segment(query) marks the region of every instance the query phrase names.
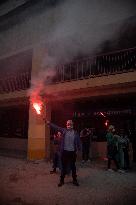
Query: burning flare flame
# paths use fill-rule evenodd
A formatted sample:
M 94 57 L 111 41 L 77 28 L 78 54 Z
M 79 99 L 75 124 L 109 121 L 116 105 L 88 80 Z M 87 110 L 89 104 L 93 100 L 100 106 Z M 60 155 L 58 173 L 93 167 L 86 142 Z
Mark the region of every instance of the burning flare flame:
M 38 102 L 40 103 L 35 103 L 37 102 L 33 103 L 33 106 L 39 116 L 41 114 L 42 104 L 43 103 Z

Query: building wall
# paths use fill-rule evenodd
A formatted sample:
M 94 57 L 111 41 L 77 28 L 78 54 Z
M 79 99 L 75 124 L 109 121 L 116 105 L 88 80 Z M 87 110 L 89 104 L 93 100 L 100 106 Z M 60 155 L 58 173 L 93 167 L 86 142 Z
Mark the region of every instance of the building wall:
M 87 79 L 62 83 L 55 84 L 46 86 L 45 89 L 45 93 L 50 91 L 50 94 L 55 95 L 55 93 L 58 93 L 55 97 L 56 100 L 69 100 L 88 97 L 95 96 L 101 96 L 128 93 L 134 93 L 136 90 L 136 71 L 134 72 L 125 73 L 119 74 L 106 76 L 98 77 Z
M 72 100 L 88 99 L 89 97 L 96 96 L 100 96 L 102 97 L 106 95 L 111 96 L 115 94 L 122 94 L 135 93 L 136 91 L 135 78 L 136 80 L 136 72 L 129 72 L 131 73 L 126 73 L 108 76 L 99 77 L 81 80 L 55 84 L 56 85 L 46 85 L 46 86 L 42 93 L 43 98 L 46 106 L 46 93 L 50 93 L 48 100 L 48 105 L 46 108 L 44 115 L 48 116 L 48 119 L 51 119 L 51 113 L 53 109 L 52 104 L 53 99 L 59 104 L 62 100 L 67 102 L 67 106 L 71 107 Z M 41 118 L 35 113 L 35 111 L 33 108 L 30 99 L 29 118 L 28 143 L 27 152 L 27 156 L 29 160 L 38 159 L 49 158 L 50 154 L 50 135 L 49 128 L 46 126 L 42 115 Z M 32 65 L 31 82 L 37 76 L 41 67 L 43 61 L 43 57 L 45 53 L 45 49 L 44 46 L 37 46 L 33 51 L 32 61 Z M 6 103 L 10 105 L 11 101 L 16 101 L 16 99 L 20 99 L 23 97 L 29 96 L 31 92 L 23 91 L 19 91 L 14 93 L 4 94 L 0 95 L 0 99 L 1 105 Z M 101 149 L 102 143 L 99 147 L 97 143 L 93 146 L 97 146 L 97 150 L 99 150 L 100 154 L 104 155 L 104 148 Z M 98 153 L 93 153 L 94 157 Z M 65 109 L 65 107 L 60 107 Z
M 4 138 L 0 137 L 0 149 L 6 149 L 10 150 L 8 149 L 14 150 L 18 150 L 18 151 L 20 150 L 26 152 L 27 152 L 27 139 L 23 139 L 11 138 Z
M 0 154 L 3 154 L 9 156 L 22 157 L 20 158 L 25 157 L 26 159 L 27 153 L 27 139 L 23 139 L 11 138 L 4 138 L 0 137 Z
M 60 23 L 58 8 L 60 7 L 55 7 L 47 12 L 47 10 L 37 15 L 28 16 L 28 18 L 18 24 L 13 25 L 6 29 L 2 24 L 3 28 L 0 37 L 1 42 L 0 53 L 0 57 L 1 59 L 6 57 L 31 48 L 33 49 L 32 64 L 32 75 L 31 73 L 32 83 L 34 78 L 38 76 L 40 70 L 44 59 L 46 62 L 46 46 L 47 40 L 50 34 L 54 34 L 54 28 L 56 25 L 57 19 Z M 127 73 L 109 76 L 100 77 L 89 79 L 70 82 L 51 85 L 46 86 L 42 94 L 46 98 L 46 93 L 50 94 L 48 101 L 48 106 L 46 106 L 46 116 L 50 121 L 52 109 L 51 103 L 54 99 L 59 101 L 64 100 L 69 102 L 71 100 L 91 97 L 92 96 L 97 96 L 112 95 L 118 93 L 125 93 L 136 92 L 136 87 L 135 82 L 136 76 L 136 72 L 131 73 Z M 39 159 L 48 158 L 50 153 L 50 136 L 49 129 L 44 123 L 43 116 L 39 117 L 36 115 L 31 103 L 30 102 L 29 115 L 28 145 L 28 159 L 34 160 L 35 159 Z M 19 91 L 17 92 L 0 95 L 0 104 L 5 104 L 10 105 L 12 100 L 16 101 L 16 99 L 23 97 L 29 96 L 31 94 L 26 91 Z M 11 139 L 10 141 L 15 148 L 20 148 L 21 145 L 24 150 L 26 141 L 20 141 Z M 98 151 L 101 147 L 100 153 L 104 154 L 104 150 L 103 146 L 96 144 Z M 3 145 L 8 147 L 7 140 L 8 139 L 4 139 Z M 25 16 L 25 11 L 24 14 L 20 14 L 23 20 Z M 94 155 L 98 155 L 95 152 Z

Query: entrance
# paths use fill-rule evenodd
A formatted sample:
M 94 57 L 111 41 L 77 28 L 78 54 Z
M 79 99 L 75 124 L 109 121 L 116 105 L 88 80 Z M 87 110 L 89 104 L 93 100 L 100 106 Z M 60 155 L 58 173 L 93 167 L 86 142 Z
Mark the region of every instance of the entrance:
M 62 102 L 57 104 L 60 106 L 54 106 L 54 109 L 52 113 L 52 121 L 61 126 L 65 126 L 65 122 L 69 119 L 73 119 L 75 128 L 76 128 L 79 133 L 83 128 L 88 127 L 92 128 L 93 132 L 93 134 L 97 137 L 94 139 L 100 142 L 105 141 L 106 141 L 106 138 L 105 138 L 107 130 L 108 123 L 114 125 L 117 132 L 120 133 L 121 130 L 124 129 L 128 131 L 128 134 L 133 147 L 133 158 L 135 162 L 136 160 L 136 130 L 136 96 L 133 94 L 129 95 L 111 96 L 96 97 L 93 97 L 85 99 L 81 99 L 76 101 L 69 102 Z

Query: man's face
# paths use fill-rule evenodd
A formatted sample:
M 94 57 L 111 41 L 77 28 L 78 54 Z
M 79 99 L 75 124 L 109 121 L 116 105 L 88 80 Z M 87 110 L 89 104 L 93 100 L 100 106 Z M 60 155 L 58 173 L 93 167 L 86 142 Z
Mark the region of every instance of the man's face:
M 66 124 L 67 129 L 72 129 L 73 127 L 73 122 L 69 120 L 68 120 Z

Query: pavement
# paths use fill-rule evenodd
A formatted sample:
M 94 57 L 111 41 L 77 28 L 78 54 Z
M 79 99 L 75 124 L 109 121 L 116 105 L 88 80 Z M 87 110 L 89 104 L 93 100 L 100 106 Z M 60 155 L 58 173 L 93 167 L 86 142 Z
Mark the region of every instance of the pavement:
M 51 175 L 50 172 L 52 166 L 51 162 L 48 162 L 44 160 L 38 161 L 28 161 L 25 159 L 20 159 L 3 156 L 0 156 L 0 205 L 115 205 L 132 205 L 136 204 L 136 169 L 134 164 L 130 171 L 125 173 L 112 172 L 106 171 L 106 162 L 101 160 L 97 160 L 82 164 L 78 160 L 77 165 L 77 170 L 78 180 L 81 186 L 77 187 L 72 184 L 72 179 L 71 175 L 65 177 L 65 183 L 62 187 L 58 187 L 57 185 L 59 181 L 59 171 L 55 174 Z

